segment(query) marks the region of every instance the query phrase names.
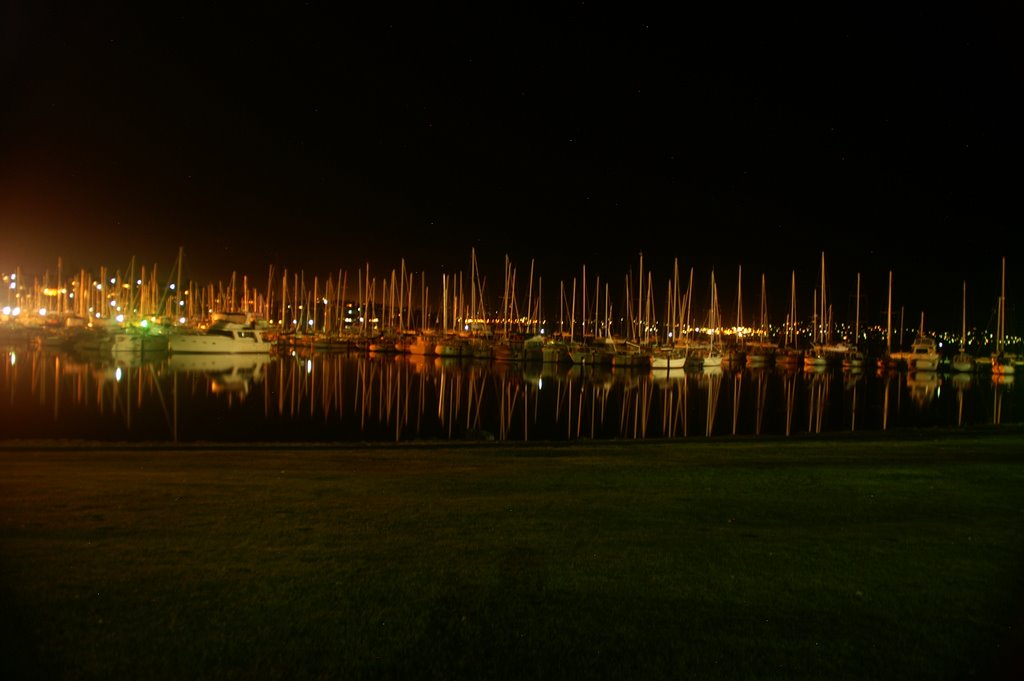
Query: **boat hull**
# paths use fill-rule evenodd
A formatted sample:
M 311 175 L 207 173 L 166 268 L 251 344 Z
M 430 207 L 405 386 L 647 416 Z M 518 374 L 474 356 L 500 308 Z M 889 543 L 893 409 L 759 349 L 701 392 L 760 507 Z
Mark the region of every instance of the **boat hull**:
M 261 340 L 244 341 L 198 335 L 184 335 L 168 340 L 168 353 L 177 354 L 199 353 L 204 354 L 266 354 L 270 352 L 273 346 L 270 342 Z

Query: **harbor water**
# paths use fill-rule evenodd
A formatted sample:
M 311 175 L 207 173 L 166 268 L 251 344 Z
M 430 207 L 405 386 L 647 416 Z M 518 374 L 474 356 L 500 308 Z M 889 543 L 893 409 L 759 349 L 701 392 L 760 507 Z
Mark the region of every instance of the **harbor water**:
M 0 370 L 2 440 L 199 443 L 287 442 L 292 443 L 367 443 L 474 440 L 549 441 L 769 437 L 793 438 L 823 433 L 860 432 L 897 433 L 915 429 L 1010 425 L 1021 422 L 1022 408 L 1011 377 L 987 373 L 911 372 L 866 366 L 863 370 L 730 367 L 684 371 L 496 361 L 365 352 L 272 353 L 268 355 L 83 355 L 32 347 L 8 346 Z

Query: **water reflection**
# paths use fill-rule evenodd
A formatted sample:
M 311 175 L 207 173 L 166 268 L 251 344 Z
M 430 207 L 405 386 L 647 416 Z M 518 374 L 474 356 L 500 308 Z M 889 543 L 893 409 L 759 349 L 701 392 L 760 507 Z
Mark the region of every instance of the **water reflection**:
M 805 386 L 808 397 L 808 412 L 807 431 L 813 433 L 822 433 L 825 424 L 826 408 L 829 402 L 829 395 L 834 373 L 823 366 L 817 365 L 805 366 L 804 371 Z
M 203 374 L 209 379 L 211 391 L 215 394 L 248 393 L 253 386 L 262 382 L 266 366 L 271 360 L 271 356 L 258 354 L 175 354 L 167 358 L 167 368 L 174 373 L 184 373 Z
M 956 393 L 956 424 L 961 427 L 964 423 L 965 403 L 965 397 L 971 389 L 971 385 L 973 381 L 973 375 L 965 372 L 953 373 L 952 380 L 952 384 Z
M 7 404 L 1 422 L 5 439 L 59 438 L 74 439 L 199 441 L 261 440 L 337 442 L 484 439 L 521 441 L 542 440 L 631 439 L 815 434 L 833 431 L 999 424 L 1018 420 L 1011 376 L 925 372 L 790 367 L 716 368 L 651 372 L 645 368 L 489 361 L 485 359 L 434 357 L 388 353 L 293 353 L 281 356 L 219 355 L 81 355 L 40 348 L 8 348 L 0 379 Z
M 705 367 L 699 375 L 699 383 L 703 382 L 707 386 L 706 391 L 706 413 L 705 436 L 710 437 L 714 432 L 714 428 L 717 409 L 724 371 L 722 367 L 719 366 Z
M 843 368 L 843 384 L 844 396 L 847 401 L 849 417 L 849 429 L 851 432 L 857 429 L 857 419 L 860 402 L 858 398 L 858 390 L 864 379 L 863 365 L 856 365 Z
M 914 403 L 920 408 L 926 408 L 932 403 L 938 393 L 941 382 L 941 378 L 937 371 L 910 371 L 906 377 L 906 384 L 908 388 L 910 396 Z

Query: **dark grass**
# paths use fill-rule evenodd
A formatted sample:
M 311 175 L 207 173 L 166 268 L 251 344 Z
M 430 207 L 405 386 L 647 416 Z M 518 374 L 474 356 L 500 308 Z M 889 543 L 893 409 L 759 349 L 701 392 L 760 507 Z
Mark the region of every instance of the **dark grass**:
M 1024 576 L 1024 433 L 1002 428 L 994 431 L 939 431 L 893 437 L 526 445 L 273 446 L 158 448 L 7 443 L 0 451 L 0 597 L 3 679 L 1014 679 Z

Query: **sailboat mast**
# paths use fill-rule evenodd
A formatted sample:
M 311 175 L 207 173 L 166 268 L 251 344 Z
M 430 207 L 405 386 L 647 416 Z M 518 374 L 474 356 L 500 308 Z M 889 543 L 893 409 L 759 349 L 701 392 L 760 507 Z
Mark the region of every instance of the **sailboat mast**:
M 585 339 L 586 335 L 587 317 L 587 307 L 586 284 L 587 277 L 586 274 L 586 264 L 582 265 L 581 296 L 581 340 Z M 574 292 L 574 300 L 575 298 L 575 290 Z
M 178 260 L 176 268 L 175 309 L 174 317 L 177 324 L 182 315 L 181 310 L 181 284 L 183 253 L 183 247 L 179 247 L 179 251 Z
M 787 347 L 789 342 L 792 342 L 794 347 L 796 346 L 796 330 L 795 326 L 796 322 L 796 300 L 795 277 L 795 269 L 791 273 L 791 303 L 790 308 L 789 323 L 787 326 Z
M 691 332 L 692 297 L 694 274 L 694 268 L 691 267 L 690 272 L 686 297 L 687 297 L 686 325 L 688 336 Z
M 812 301 L 813 305 L 812 322 L 812 345 L 819 345 L 818 311 L 817 290 L 815 290 Z
M 506 338 L 509 334 L 511 313 L 509 299 L 509 290 L 511 283 L 511 264 L 508 256 L 506 253 L 505 258 L 504 285 L 502 302 L 503 318 L 502 322 L 503 334 Z
M 966 345 L 966 290 L 967 284 L 965 279 L 963 283 L 962 308 L 962 329 L 960 350 L 964 352 Z
M 737 333 L 741 327 L 742 329 L 742 267 L 740 264 L 739 269 L 737 291 L 737 300 L 736 323 Z
M 855 345 L 859 344 L 859 327 L 860 305 L 860 291 L 861 275 L 858 271 L 857 275 L 856 292 L 856 302 L 855 325 L 855 332 L 854 341 Z
M 642 342 L 643 338 L 644 320 L 643 315 L 644 311 L 643 282 L 643 255 L 641 251 L 639 258 L 638 294 L 637 299 L 637 312 L 639 316 L 639 324 L 636 337 L 637 342 Z
M 820 321 L 821 327 L 819 337 L 819 341 L 822 345 L 828 342 L 827 331 L 827 326 L 828 318 L 826 298 L 825 255 L 822 251 L 821 258 L 821 312 Z
M 673 276 L 672 280 L 673 284 L 671 291 L 671 298 L 672 302 L 670 326 L 671 340 L 671 344 L 674 345 L 679 335 L 679 325 L 681 316 L 679 307 L 680 303 L 679 299 L 680 293 L 679 273 L 678 258 L 675 257 L 673 267 Z
M 893 275 L 891 269 L 889 272 L 888 299 L 887 318 L 886 347 L 886 351 L 887 357 L 891 352 L 891 345 L 892 331 L 891 327 L 892 323 L 892 289 Z
M 768 316 L 766 290 L 766 278 L 764 273 L 762 273 L 761 282 L 760 316 L 760 332 L 761 336 L 760 340 L 763 341 L 766 339 L 768 331 Z
M 533 299 L 532 301 L 533 293 L 534 263 L 534 259 L 531 259 L 530 266 L 530 270 L 528 286 L 527 303 L 526 309 L 528 314 L 532 316 L 533 314 Z M 528 328 L 531 329 L 531 333 L 536 333 L 536 324 L 530 324 L 531 320 L 528 319 Z
M 574 276 L 572 284 L 571 304 L 569 320 L 570 324 L 570 331 L 569 338 L 572 343 L 575 339 L 574 335 L 575 325 L 575 313 L 576 291 L 576 279 Z

